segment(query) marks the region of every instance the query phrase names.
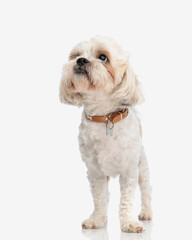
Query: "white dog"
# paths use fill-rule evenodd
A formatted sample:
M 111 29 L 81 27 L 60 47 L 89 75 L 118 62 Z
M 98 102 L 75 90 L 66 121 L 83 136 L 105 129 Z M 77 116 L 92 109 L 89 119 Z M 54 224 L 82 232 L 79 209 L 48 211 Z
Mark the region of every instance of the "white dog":
M 77 45 L 72 51 L 69 58 L 69 62 L 64 66 L 62 79 L 60 86 L 60 98 L 62 102 L 78 106 L 84 106 L 84 110 L 82 116 L 82 121 L 79 130 L 79 145 L 82 158 L 86 165 L 88 170 L 88 178 L 90 182 L 94 204 L 94 210 L 90 217 L 82 223 L 82 227 L 87 229 L 102 228 L 105 226 L 107 219 L 107 212 L 109 196 L 108 187 L 109 176 L 114 177 L 119 174 L 121 194 L 120 206 L 119 210 L 121 230 L 125 232 L 143 232 L 143 226 L 141 222 L 137 221 L 133 213 L 133 202 L 135 190 L 138 182 L 140 187 L 141 193 L 142 206 L 139 218 L 141 220 L 149 220 L 152 218 L 151 201 L 151 188 L 149 182 L 149 170 L 141 139 L 142 132 L 140 123 L 133 107 L 137 104 L 142 103 L 144 100 L 140 85 L 129 63 L 127 56 L 118 45 L 110 39 L 106 38 L 97 37 Z

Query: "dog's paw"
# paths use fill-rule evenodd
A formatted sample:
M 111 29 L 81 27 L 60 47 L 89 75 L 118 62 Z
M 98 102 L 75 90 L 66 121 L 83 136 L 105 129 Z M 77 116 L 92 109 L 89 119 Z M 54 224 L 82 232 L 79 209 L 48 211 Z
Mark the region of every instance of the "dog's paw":
M 99 229 L 104 227 L 106 222 L 106 218 L 105 217 L 102 217 L 98 218 L 90 218 L 83 221 L 82 226 L 83 229 Z
M 144 229 L 142 223 L 135 221 L 124 221 L 122 222 L 121 223 L 121 230 L 122 232 L 135 233 L 142 233 Z
M 138 217 L 140 220 L 151 220 L 152 218 L 152 210 L 151 209 L 147 209 L 145 210 L 141 210 L 141 211 Z

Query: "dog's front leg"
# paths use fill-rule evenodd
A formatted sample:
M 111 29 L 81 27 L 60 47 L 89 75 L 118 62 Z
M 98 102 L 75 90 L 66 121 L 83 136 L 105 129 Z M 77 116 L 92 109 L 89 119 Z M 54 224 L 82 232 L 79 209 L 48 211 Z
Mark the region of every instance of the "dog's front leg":
M 136 218 L 133 213 L 133 203 L 134 199 L 135 191 L 138 181 L 138 172 L 137 170 L 135 171 L 131 171 L 125 175 L 121 176 L 120 177 L 120 182 L 121 196 L 119 213 L 120 215 L 120 220 L 121 230 L 124 232 L 128 232 L 139 233 L 143 231 L 143 227 L 142 223 L 138 222 L 136 219 Z
M 108 187 L 108 180 L 106 176 L 104 175 L 97 175 L 88 171 L 88 178 L 90 182 L 91 190 L 93 198 L 94 206 L 94 210 L 89 219 L 86 219 L 82 224 L 82 228 L 87 229 L 97 229 L 102 228 L 105 226 L 107 219 L 107 212 L 109 196 Z

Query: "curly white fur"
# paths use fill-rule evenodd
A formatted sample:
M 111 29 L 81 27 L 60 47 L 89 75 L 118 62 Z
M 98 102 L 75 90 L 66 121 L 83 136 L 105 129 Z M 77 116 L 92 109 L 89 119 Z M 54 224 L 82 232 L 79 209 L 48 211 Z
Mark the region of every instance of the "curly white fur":
M 133 106 L 144 101 L 140 85 L 129 63 L 128 58 L 119 46 L 110 39 L 97 37 L 85 42 L 79 44 L 72 50 L 69 61 L 64 67 L 60 88 L 60 99 L 65 103 L 71 104 L 79 106 L 83 105 L 84 109 L 79 130 L 79 145 L 82 158 L 86 165 L 88 170 L 88 178 L 90 182 L 95 209 L 89 218 L 82 223 L 82 228 L 102 228 L 106 224 L 107 218 L 107 209 L 109 198 L 108 185 L 107 176 L 115 177 L 119 175 L 121 194 L 120 206 L 119 210 L 121 230 L 127 232 L 142 232 L 143 228 L 142 224 L 137 220 L 133 214 L 133 200 L 136 187 L 138 182 L 140 186 L 142 203 L 141 212 L 138 219 L 145 220 L 149 220 L 152 218 L 151 201 L 151 188 L 149 182 L 149 171 L 146 158 L 142 144 L 140 124 Z M 89 115 L 103 115 L 123 109 L 124 108 L 129 108 L 129 112 L 128 117 L 114 124 L 113 137 L 106 135 L 106 124 L 91 121 L 86 118 L 85 113 Z M 75 71 L 77 64 L 77 59 L 82 57 L 88 59 L 89 63 L 82 69 L 86 70 L 86 74 L 80 74 Z M 99 54 L 105 54 L 109 60 L 105 63 L 99 59 Z

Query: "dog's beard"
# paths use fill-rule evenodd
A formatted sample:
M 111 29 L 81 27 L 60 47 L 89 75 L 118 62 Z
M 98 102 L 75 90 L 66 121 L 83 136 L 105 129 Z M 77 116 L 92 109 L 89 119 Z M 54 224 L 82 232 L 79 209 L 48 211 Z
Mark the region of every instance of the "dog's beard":
M 89 70 L 87 66 L 81 66 L 75 65 L 73 68 L 73 73 L 72 82 L 74 86 L 74 90 L 77 92 L 80 92 L 88 90 L 92 84 L 92 83 L 89 77 Z

